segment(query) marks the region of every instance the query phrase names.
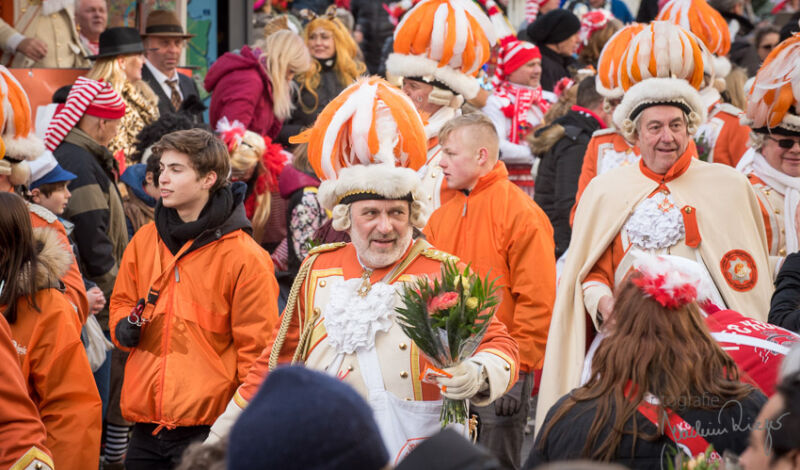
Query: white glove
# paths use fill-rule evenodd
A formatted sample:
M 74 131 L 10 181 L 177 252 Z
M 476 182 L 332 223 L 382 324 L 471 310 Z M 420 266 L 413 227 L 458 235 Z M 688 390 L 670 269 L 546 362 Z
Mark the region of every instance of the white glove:
M 233 398 L 229 402 L 223 414 L 219 416 L 211 427 L 208 437 L 204 442 L 205 445 L 215 444 L 228 435 L 235 422 L 241 414 L 243 410 L 239 406 Z
M 486 382 L 487 378 L 485 370 L 483 365 L 470 359 L 463 361 L 455 366 L 443 370 L 452 377 L 437 377 L 436 380 L 441 390 L 442 395 L 453 400 L 460 400 L 470 398 L 477 394 Z

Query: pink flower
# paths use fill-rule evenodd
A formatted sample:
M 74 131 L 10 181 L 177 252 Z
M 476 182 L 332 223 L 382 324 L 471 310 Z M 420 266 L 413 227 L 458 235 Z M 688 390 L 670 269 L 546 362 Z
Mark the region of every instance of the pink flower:
M 433 298 L 428 302 L 428 309 L 431 314 L 435 314 L 437 312 L 448 309 L 456 305 L 459 297 L 458 293 L 454 292 L 445 292 Z

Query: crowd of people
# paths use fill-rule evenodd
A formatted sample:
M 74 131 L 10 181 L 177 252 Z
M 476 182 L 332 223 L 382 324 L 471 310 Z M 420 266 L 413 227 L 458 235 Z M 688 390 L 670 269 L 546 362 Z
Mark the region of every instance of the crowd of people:
M 86 68 L 83 74 L 36 109 L 8 67 L 0 70 L 0 355 L 0 469 L 420 469 L 741 468 L 752 470 L 800 468 L 800 112 L 800 5 L 794 0 L 762 5 L 750 0 L 608 0 L 452 0 L 256 2 L 257 39 L 214 60 L 201 84 L 178 69 L 189 35 L 174 11 L 152 10 L 138 28 L 108 27 L 106 0 L 42 1 L 25 10 L 16 25 L 0 22 L 3 63 L 10 67 Z M 403 287 L 423 278 L 436 279 L 452 264 L 496 283 L 496 305 L 472 356 L 439 370 L 400 320 Z M 442 428 L 442 402 L 467 401 L 469 420 Z

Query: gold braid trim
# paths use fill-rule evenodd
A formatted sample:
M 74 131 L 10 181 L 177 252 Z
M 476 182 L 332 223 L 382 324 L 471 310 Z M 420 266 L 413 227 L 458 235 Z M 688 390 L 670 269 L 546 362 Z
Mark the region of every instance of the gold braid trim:
M 269 372 L 274 370 L 277 364 L 280 353 L 286 338 L 293 315 L 298 306 L 298 299 L 301 287 L 319 253 L 316 253 L 309 256 L 300 269 L 297 276 L 294 281 L 287 300 L 287 304 L 281 319 L 281 325 L 270 353 L 268 365 Z M 301 335 L 300 341 L 292 361 L 294 364 L 296 356 L 304 337 L 309 335 L 305 331 L 310 324 L 313 329 L 313 321 L 307 323 Z

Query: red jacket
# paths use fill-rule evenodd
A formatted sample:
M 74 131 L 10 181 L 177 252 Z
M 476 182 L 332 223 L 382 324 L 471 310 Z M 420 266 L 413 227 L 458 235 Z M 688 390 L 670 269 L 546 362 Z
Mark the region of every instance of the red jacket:
M 244 45 L 239 54 L 227 52 L 214 63 L 209 70 L 204 81 L 204 86 L 212 95 L 209 112 L 210 125 L 215 129 L 217 121 L 223 117 L 227 117 L 229 121 L 237 120 L 243 123 L 246 128 L 261 135 L 276 139 L 283 123 L 273 114 L 272 85 L 269 78 L 254 51 Z

